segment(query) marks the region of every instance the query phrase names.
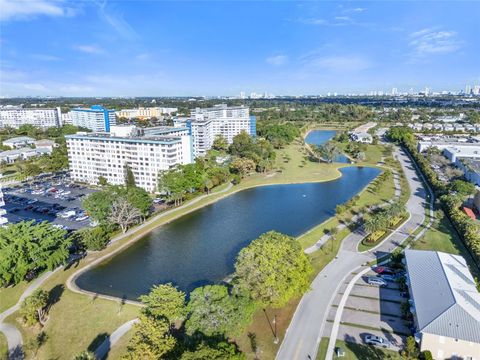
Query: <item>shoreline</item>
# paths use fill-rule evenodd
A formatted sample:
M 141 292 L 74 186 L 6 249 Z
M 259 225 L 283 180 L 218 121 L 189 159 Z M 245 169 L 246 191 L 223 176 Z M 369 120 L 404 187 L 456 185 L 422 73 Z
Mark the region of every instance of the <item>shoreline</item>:
M 142 303 L 132 300 L 127 300 L 114 296 L 98 293 L 83 289 L 75 281 L 83 274 L 118 254 L 144 237 L 154 230 L 162 226 L 178 219 L 185 215 L 201 209 L 227 197 L 243 191 L 266 186 L 303 184 L 314 183 L 322 183 L 337 180 L 342 177 L 341 168 L 348 167 L 368 167 L 382 169 L 377 166 L 361 166 L 353 164 L 347 164 L 339 163 L 339 166 L 335 169 L 338 173 L 338 177 L 316 181 L 277 182 L 251 185 L 228 192 L 201 205 L 195 206 L 185 211 L 179 211 L 180 213 L 175 215 L 171 218 L 153 227 L 143 231 L 143 229 L 134 230 L 126 236 L 134 236 L 112 251 L 94 260 L 75 272 L 67 279 L 66 284 L 68 289 L 76 293 L 90 296 L 94 296 L 113 301 L 123 301 L 130 304 L 139 306 Z M 144 226 L 152 225 L 157 221 L 161 221 L 161 217 L 169 214 L 162 213 L 147 221 Z M 311 231 L 322 223 L 331 219 L 329 218 L 311 228 L 303 234 L 299 235 L 299 237 Z M 178 210 L 182 210 L 181 207 L 172 209 L 172 211 Z M 121 241 L 122 239 L 114 240 L 114 242 Z M 190 203 L 182 205 L 188 207 Z M 208 196 L 215 195 L 210 193 Z M 119 236 L 124 236 L 124 233 Z M 360 193 L 364 191 L 363 188 Z

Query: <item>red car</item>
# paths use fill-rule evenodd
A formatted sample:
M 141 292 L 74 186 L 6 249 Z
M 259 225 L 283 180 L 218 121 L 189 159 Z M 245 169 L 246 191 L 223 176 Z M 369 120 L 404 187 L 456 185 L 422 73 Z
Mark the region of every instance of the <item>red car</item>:
M 392 275 L 396 273 L 395 272 L 393 269 L 387 267 L 380 266 L 376 267 L 372 270 L 378 274 L 388 275 Z

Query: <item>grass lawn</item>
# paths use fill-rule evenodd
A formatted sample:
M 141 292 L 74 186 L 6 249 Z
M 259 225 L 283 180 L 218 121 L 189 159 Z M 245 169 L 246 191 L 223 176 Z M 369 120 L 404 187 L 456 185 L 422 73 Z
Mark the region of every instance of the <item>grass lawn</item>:
M 127 351 L 127 347 L 130 340 L 133 336 L 133 331 L 129 331 L 112 347 L 107 355 L 106 360 L 117 360 L 121 358 Z
M 473 259 L 449 220 L 441 209 L 435 209 L 435 220 L 431 227 L 425 233 L 422 237 L 412 244 L 412 249 L 423 250 L 431 250 L 460 255 L 464 257 L 469 265 L 471 271 L 474 276 L 480 278 L 480 272 Z
M 5 336 L 0 332 L 0 360 L 7 359 L 8 351 L 7 342 Z
M 15 286 L 11 286 L 6 288 L 0 287 L 0 312 L 2 312 L 16 304 L 16 303 L 28 285 L 28 282 L 23 281 Z
M 345 356 L 338 359 L 353 360 L 366 360 L 385 359 L 398 360 L 403 359 L 400 354 L 394 351 L 382 349 L 362 344 L 348 342 L 337 340 L 336 343 L 336 347 L 339 347 L 344 350 Z M 329 339 L 324 337 L 321 340 L 317 357 L 316 360 L 324 360 L 326 355 L 328 344 Z M 333 360 L 338 358 L 334 353 Z
M 139 307 L 127 304 L 121 306 L 120 302 L 102 299 L 75 293 L 65 288 L 65 280 L 79 268 L 71 267 L 70 269 L 57 271 L 42 285 L 42 289 L 49 291 L 53 299 L 48 321 L 43 329 L 48 337 L 46 343 L 39 349 L 37 359 L 70 359 L 82 351 L 94 349 L 106 335 L 112 333 L 119 325 L 138 316 Z M 15 324 L 21 332 L 25 343 L 38 334 L 39 328 L 24 327 L 17 317 L 19 313 L 15 313 L 5 320 Z M 98 257 L 98 253 L 93 255 Z

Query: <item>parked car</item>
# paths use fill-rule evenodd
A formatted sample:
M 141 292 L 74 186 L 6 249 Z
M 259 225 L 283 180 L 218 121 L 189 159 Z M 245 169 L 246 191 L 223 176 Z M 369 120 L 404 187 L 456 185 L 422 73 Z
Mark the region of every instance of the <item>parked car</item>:
M 370 345 L 377 346 L 385 348 L 390 348 L 391 345 L 390 342 L 383 338 L 378 336 L 372 335 L 366 335 L 364 340 L 366 344 Z
M 392 269 L 388 267 L 382 266 L 375 266 L 377 267 L 373 267 L 372 269 L 375 273 L 385 275 L 394 275 L 395 273 L 396 272 Z
M 387 281 L 379 277 L 368 277 L 367 279 L 367 283 L 371 285 L 386 286 L 387 286 Z
M 387 274 L 381 274 L 380 277 L 384 280 L 388 281 L 389 282 L 395 282 L 397 278 L 396 276 Z
M 82 215 L 84 216 L 80 216 L 75 219 L 75 221 L 79 222 L 82 221 L 86 220 L 90 217 L 86 215 Z

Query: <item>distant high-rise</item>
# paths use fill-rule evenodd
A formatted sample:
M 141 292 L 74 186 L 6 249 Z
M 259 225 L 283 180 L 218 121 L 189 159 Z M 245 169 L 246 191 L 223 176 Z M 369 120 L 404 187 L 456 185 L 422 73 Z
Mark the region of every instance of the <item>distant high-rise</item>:
M 393 89 L 392 87 L 391 94 L 392 96 L 396 96 L 398 93 L 398 91 L 396 87 L 394 87 Z
M 76 108 L 71 111 L 71 116 L 73 125 L 82 127 L 87 128 L 95 132 L 109 132 L 112 125 L 116 125 L 116 118 L 115 111 L 107 109 L 99 105 L 93 105 L 90 109 L 86 108 Z
M 23 125 L 32 125 L 36 127 L 45 128 L 56 127 L 60 126 L 61 118 L 61 113 L 60 108 L 46 109 L 26 108 L 11 106 L 6 106 L 1 108 L 0 109 L 0 128 L 5 127 L 18 128 Z
M 465 87 L 465 93 L 466 95 L 470 95 L 472 93 L 472 89 L 471 85 L 467 84 Z

